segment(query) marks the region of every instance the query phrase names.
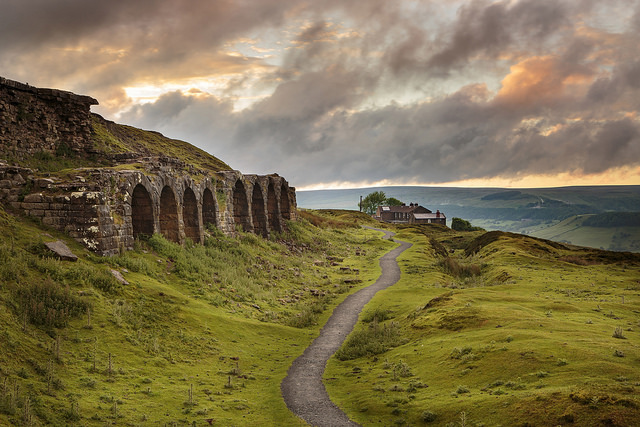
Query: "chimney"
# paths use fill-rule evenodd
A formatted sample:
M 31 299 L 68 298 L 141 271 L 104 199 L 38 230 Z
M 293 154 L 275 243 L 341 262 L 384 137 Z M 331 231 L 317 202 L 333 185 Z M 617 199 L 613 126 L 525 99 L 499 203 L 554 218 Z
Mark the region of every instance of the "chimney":
M 436 218 L 440 218 L 440 213 L 438 209 L 436 213 Z

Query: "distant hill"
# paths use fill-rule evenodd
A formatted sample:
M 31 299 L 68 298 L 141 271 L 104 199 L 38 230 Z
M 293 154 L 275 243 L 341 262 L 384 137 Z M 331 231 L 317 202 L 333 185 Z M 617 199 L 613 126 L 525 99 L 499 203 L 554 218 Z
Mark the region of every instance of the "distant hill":
M 576 231 L 569 234 L 548 229 L 570 218 L 619 212 L 640 212 L 640 186 L 597 186 L 521 189 L 429 187 L 402 186 L 398 187 L 378 187 L 359 189 L 303 191 L 297 191 L 298 206 L 305 208 L 328 208 L 357 209 L 359 198 L 375 191 L 383 191 L 389 197 L 394 197 L 406 203 L 416 202 L 432 210 L 438 209 L 446 215 L 449 221 L 454 217 L 460 217 L 488 230 L 501 230 L 534 235 L 556 240 L 614 250 L 636 250 L 632 242 L 640 239 L 640 223 L 636 226 L 631 225 L 636 217 L 632 217 L 624 230 L 611 227 L 605 229 Z M 600 236 L 597 240 L 579 237 L 587 232 Z M 581 222 L 572 222 L 574 228 L 584 226 Z M 604 221 L 603 217 L 598 216 L 598 221 Z

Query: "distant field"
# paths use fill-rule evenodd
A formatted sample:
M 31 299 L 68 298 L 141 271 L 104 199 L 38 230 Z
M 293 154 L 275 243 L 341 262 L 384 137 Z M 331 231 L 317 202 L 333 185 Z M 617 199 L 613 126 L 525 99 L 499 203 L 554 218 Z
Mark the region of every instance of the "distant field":
M 530 233 L 534 236 L 551 240 L 571 243 L 576 245 L 600 248 L 610 250 L 640 252 L 640 226 L 614 227 L 607 228 L 583 226 L 583 222 L 590 216 L 578 216 L 569 218 L 553 226 L 537 231 Z
M 620 251 L 640 251 L 640 219 L 637 226 L 627 224 L 622 227 L 587 227 L 581 223 L 587 216 L 626 212 L 640 212 L 640 186 L 604 186 L 525 189 L 473 188 L 417 187 L 380 187 L 360 189 L 310 191 L 297 192 L 297 200 L 300 207 L 312 209 L 332 208 L 357 209 L 360 196 L 365 196 L 374 191 L 382 191 L 389 197 L 394 197 L 406 203 L 415 202 L 434 211 L 438 209 L 446 215 L 450 226 L 451 217 L 459 217 L 468 220 L 474 225 L 490 230 L 499 230 L 527 234 L 557 241 L 566 241 L 574 244 Z

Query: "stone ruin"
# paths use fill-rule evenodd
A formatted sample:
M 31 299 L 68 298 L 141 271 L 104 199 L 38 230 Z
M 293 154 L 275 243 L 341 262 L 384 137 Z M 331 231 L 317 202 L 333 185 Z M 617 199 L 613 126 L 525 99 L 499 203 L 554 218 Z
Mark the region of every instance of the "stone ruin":
M 195 170 L 177 159 L 160 157 L 143 157 L 135 159 L 143 168 L 114 167 L 73 169 L 73 176 L 46 175 L 21 166 L 0 160 L 0 202 L 24 214 L 40 219 L 43 224 L 65 232 L 99 255 L 112 255 L 132 248 L 136 238 L 161 232 L 168 240 L 182 244 L 188 240 L 202 244 L 207 227 L 214 227 L 231 236 L 241 230 L 265 236 L 285 230 L 287 220 L 296 220 L 296 193 L 285 179 L 275 174 L 263 176 L 243 174 L 235 170 L 212 171 Z M 93 153 L 93 148 L 90 106 L 98 103 L 94 98 L 51 89 L 41 89 L 0 78 L 0 158 L 21 159 L 42 152 L 54 153 L 62 148 L 80 154 Z

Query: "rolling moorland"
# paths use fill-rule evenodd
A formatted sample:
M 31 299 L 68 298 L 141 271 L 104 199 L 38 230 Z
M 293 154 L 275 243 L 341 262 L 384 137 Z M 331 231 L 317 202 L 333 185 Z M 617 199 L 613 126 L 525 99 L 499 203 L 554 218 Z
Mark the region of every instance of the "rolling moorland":
M 360 189 L 298 191 L 298 205 L 304 208 L 316 209 L 320 208 L 357 209 L 359 197 L 374 191 L 383 191 L 387 196 L 396 198 L 406 203 L 416 202 L 434 211 L 438 209 L 446 214 L 449 221 L 454 217 L 464 218 L 474 225 L 490 230 L 509 231 L 562 242 L 610 250 L 640 252 L 640 186 L 603 186 L 524 189 L 476 188 L 411 187 L 399 186 Z
M 336 304 L 353 291 L 372 283 L 380 272 L 376 259 L 395 245 L 380 238 L 381 233 L 359 227 L 372 221 L 359 213 L 340 211 L 303 212 L 301 221 L 289 223 L 289 232 L 266 239 L 247 233 L 231 239 L 211 229 L 204 245 L 179 246 L 157 235 L 138 243 L 136 249 L 111 258 L 97 257 L 64 236 L 29 220 L 1 212 L 0 313 L 1 321 L 0 424 L 32 425 L 55 424 L 202 425 L 209 419 L 215 425 L 302 425 L 301 421 L 289 413 L 280 394 L 280 384 L 292 362 L 314 338 Z M 506 232 L 457 232 L 439 226 L 399 227 L 396 238 L 414 243 L 399 259 L 403 279 L 391 288 L 378 294 L 362 313 L 359 325 L 329 365 L 324 379 L 331 397 L 356 421 L 364 425 L 632 425 L 640 416 L 640 357 L 640 255 L 572 247 Z M 53 259 L 44 251 L 43 241 L 63 238 L 80 258 L 76 264 Z M 122 271 L 129 284 L 118 283 L 108 269 Z

